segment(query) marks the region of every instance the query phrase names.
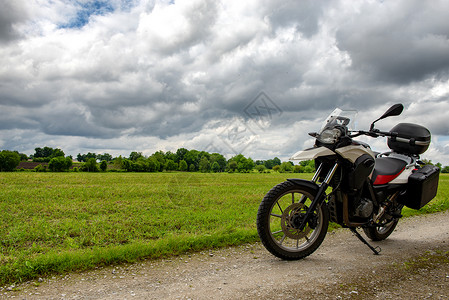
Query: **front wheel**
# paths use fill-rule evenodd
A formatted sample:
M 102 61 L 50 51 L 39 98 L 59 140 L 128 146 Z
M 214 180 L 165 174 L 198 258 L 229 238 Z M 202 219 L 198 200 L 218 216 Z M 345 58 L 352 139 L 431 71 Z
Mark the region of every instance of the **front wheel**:
M 289 260 L 297 260 L 306 257 L 315 251 L 320 245 L 324 239 L 327 232 L 329 221 L 329 214 L 326 203 L 318 205 L 302 232 L 298 229 L 301 224 L 307 210 L 315 195 L 316 191 L 307 186 L 303 186 L 287 181 L 274 186 L 264 197 L 259 207 L 257 218 L 257 228 L 259 236 L 266 249 L 274 255 L 282 259 Z

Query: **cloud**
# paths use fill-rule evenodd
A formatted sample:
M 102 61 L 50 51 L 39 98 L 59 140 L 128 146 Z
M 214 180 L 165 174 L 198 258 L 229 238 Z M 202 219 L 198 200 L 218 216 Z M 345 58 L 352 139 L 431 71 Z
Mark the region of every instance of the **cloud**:
M 449 3 L 442 1 L 437 1 L 430 3 L 419 1 L 397 1 L 395 2 L 374 2 L 364 3 L 356 13 L 350 16 L 339 29 L 337 33 L 337 44 L 340 50 L 348 52 L 352 60 L 352 68 L 370 75 L 372 79 L 384 82 L 393 82 L 399 84 L 405 84 L 415 81 L 419 81 L 434 76 L 440 76 L 447 77 L 449 65 L 449 25 L 446 21 L 446 12 L 449 8 Z
M 21 34 L 19 28 L 21 24 L 27 20 L 28 16 L 28 12 L 26 8 L 26 2 L 19 0 L 15 1 L 2 1 L 0 4 L 0 46 L 4 43 L 10 42 L 17 39 L 21 37 Z
M 253 130 L 255 134 L 244 154 L 257 158 L 288 157 L 310 141 L 307 132 L 317 130 L 321 120 L 336 107 L 359 110 L 359 124 L 368 127 L 374 116 L 380 116 L 392 103 L 403 102 L 406 108 L 401 120 L 421 123 L 430 128 L 438 140 L 449 134 L 445 119 L 449 80 L 448 27 L 444 14 L 447 4 L 443 1 L 354 2 L 344 1 L 186 1 L 54 1 L 15 1 L 5 4 L 11 13 L 0 10 L 0 148 L 25 149 L 31 155 L 34 148 L 46 145 L 61 148 L 74 155 L 84 151 L 107 151 L 124 155 L 132 151 L 174 150 L 182 146 L 203 149 L 219 137 L 223 124 L 232 124 L 235 120 L 254 121 L 243 111 L 263 90 L 282 111 L 282 115 L 272 118 L 266 128 Z M 378 123 L 386 128 L 395 125 L 397 118 Z M 436 145 L 441 159 L 446 148 Z M 35 137 L 31 140 L 25 139 L 31 133 Z

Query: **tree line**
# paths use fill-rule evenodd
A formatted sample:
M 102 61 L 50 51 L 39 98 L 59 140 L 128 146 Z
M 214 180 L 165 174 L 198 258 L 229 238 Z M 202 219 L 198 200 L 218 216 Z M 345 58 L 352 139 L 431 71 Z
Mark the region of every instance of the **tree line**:
M 89 152 L 86 154 L 79 153 L 75 158 L 79 163 L 74 164 L 72 156 L 65 156 L 64 151 L 58 148 L 45 147 L 41 148 L 35 148 L 35 153 L 29 156 L 18 152 L 5 150 L 1 152 L 0 157 L 1 171 L 12 171 L 16 169 L 20 161 L 30 160 L 41 163 L 34 168 L 35 171 L 67 171 L 72 168 L 75 171 L 85 171 L 89 172 L 108 171 L 149 172 L 177 171 L 192 172 L 249 172 L 256 170 L 261 173 L 268 172 L 272 170 L 280 172 L 314 172 L 314 167 L 313 162 L 305 163 L 295 166 L 290 162 L 283 162 L 277 157 L 267 160 L 254 160 L 241 154 L 236 155 L 230 159 L 226 159 L 222 154 L 195 150 L 189 150 L 185 148 L 179 148 L 176 152 L 166 151 L 158 151 L 149 156 L 144 156 L 142 152 L 132 151 L 128 157 L 119 156 L 115 157 L 107 153 L 99 154 Z M 6 162 L 4 167 L 1 161 Z
M 75 171 L 97 172 L 102 171 L 153 172 L 173 171 L 196 172 L 250 172 L 255 170 L 261 173 L 274 171 L 279 172 L 310 173 L 315 171 L 314 161 L 303 161 L 296 165 L 289 161 L 284 163 L 277 157 L 266 160 L 254 160 L 241 154 L 236 155 L 228 160 L 222 155 L 218 153 L 209 153 L 205 151 L 191 150 L 180 148 L 175 152 L 167 151 L 158 151 L 149 156 L 145 156 L 140 152 L 132 151 L 128 157 L 119 156 L 115 157 L 108 153 L 98 154 L 89 152 L 85 154 L 79 153 L 76 158 L 81 164 L 74 165 L 72 156 L 65 156 L 63 149 L 47 147 L 35 148 L 35 153 L 29 156 L 15 151 L 4 150 L 0 152 L 0 171 L 14 171 L 21 161 L 31 160 L 35 162 L 46 163 L 35 166 L 35 171 L 67 171 L 71 168 Z M 449 166 L 443 167 L 441 163 L 436 163 L 442 173 L 449 173 Z M 423 160 L 425 164 L 434 164 L 429 160 Z

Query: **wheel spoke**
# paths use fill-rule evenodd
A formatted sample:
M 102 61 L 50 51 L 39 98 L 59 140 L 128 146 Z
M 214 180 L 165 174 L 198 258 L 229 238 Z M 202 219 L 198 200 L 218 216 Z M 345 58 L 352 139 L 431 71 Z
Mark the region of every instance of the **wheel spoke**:
M 302 195 L 299 202 L 301 203 L 305 203 L 307 199 L 308 198 L 304 195 Z
M 292 204 L 294 204 L 294 193 L 292 193 Z
M 275 217 L 282 218 L 282 215 L 271 213 L 270 215 Z
M 279 201 L 275 202 L 277 203 L 277 205 L 279 208 L 281 212 L 282 215 L 283 211 L 279 203 Z
M 273 236 L 274 235 L 282 232 L 282 230 L 278 230 L 280 231 L 272 232 Z M 285 236 L 285 235 L 284 234 L 284 236 Z
M 282 244 L 283 243 L 286 236 L 284 235 L 286 234 L 284 234 L 279 243 L 281 246 Z

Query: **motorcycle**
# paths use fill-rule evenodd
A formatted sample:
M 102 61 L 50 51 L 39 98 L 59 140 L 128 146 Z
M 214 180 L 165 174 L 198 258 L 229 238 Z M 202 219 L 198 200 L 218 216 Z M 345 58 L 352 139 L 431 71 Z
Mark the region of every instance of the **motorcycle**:
M 297 152 L 289 159 L 302 161 L 313 160 L 317 168 L 312 180 L 290 179 L 275 186 L 265 195 L 259 207 L 257 217 L 257 230 L 262 243 L 269 252 L 283 260 L 298 260 L 311 254 L 322 244 L 327 232 L 330 221 L 349 229 L 377 255 L 380 251 L 379 247 L 374 248 L 356 229 L 362 228 L 366 236 L 373 241 L 385 240 L 394 230 L 402 216 L 401 211 L 404 206 L 414 209 L 420 209 L 436 196 L 439 177 L 439 169 L 431 165 L 425 165 L 419 158 L 429 147 L 431 135 L 429 130 L 420 125 L 408 123 L 399 123 L 386 133 L 375 128 L 375 123 L 385 118 L 400 115 L 403 110 L 403 104 L 396 104 L 391 107 L 379 118 L 372 123 L 368 131 L 354 131 L 349 128 L 352 112 L 335 109 L 326 120 L 320 132 L 308 133 L 317 140 L 312 148 Z M 354 139 L 362 135 L 373 137 L 387 137 L 387 144 L 391 151 L 383 153 L 374 153 L 368 144 Z

